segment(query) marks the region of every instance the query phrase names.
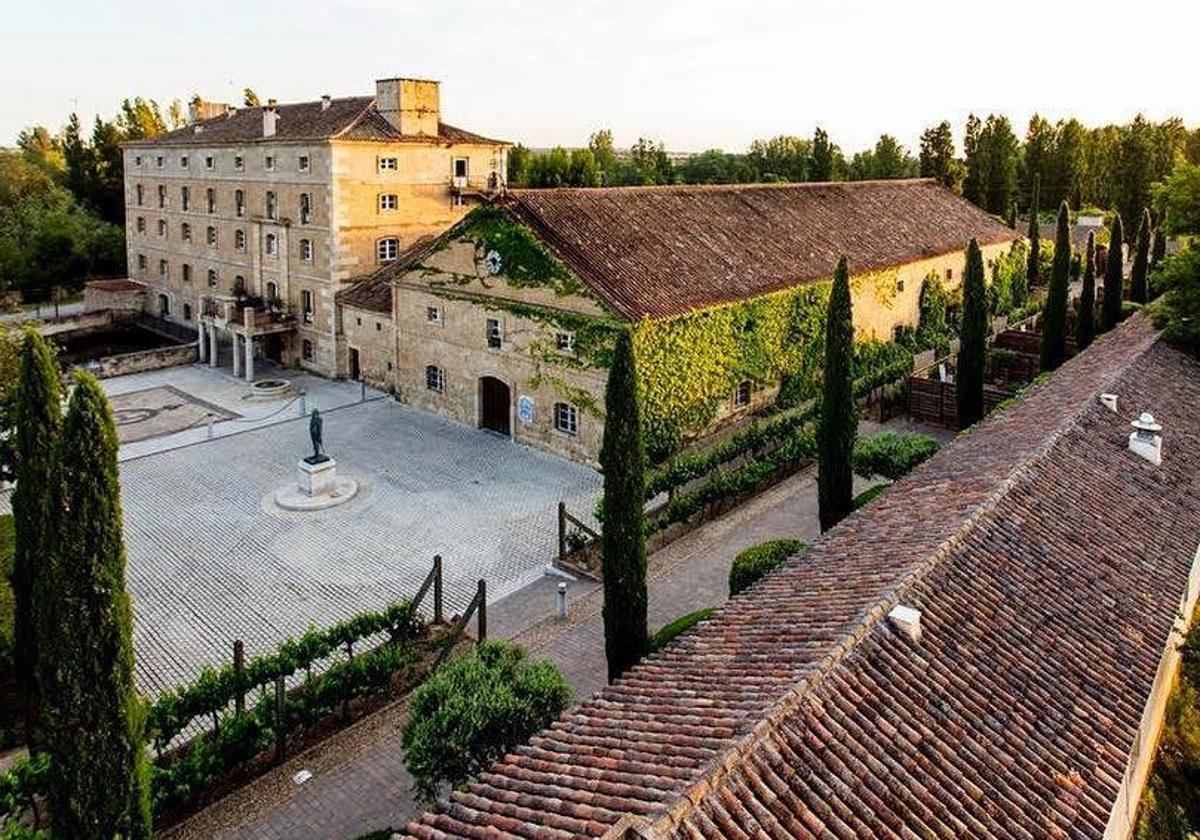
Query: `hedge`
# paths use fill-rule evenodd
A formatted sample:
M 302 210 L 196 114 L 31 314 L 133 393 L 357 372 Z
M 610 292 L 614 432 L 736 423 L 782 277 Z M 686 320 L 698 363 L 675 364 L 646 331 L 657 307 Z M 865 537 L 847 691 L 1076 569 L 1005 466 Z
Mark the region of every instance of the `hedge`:
M 661 628 L 652 635 L 649 642 L 649 651 L 654 652 L 660 650 L 665 647 L 681 635 L 694 627 L 701 622 L 710 619 L 715 613 L 718 608 L 710 606 L 686 614 L 675 619 Z
M 906 475 L 921 463 L 937 452 L 939 445 L 936 439 L 928 435 L 911 432 L 901 433 L 883 432 L 867 437 L 861 437 L 855 442 L 853 454 L 854 472 L 866 477 L 879 476 L 895 481 Z
M 806 549 L 807 544 L 797 539 L 782 538 L 763 542 L 742 551 L 735 557 L 731 567 L 728 580 L 730 597 L 737 595 L 766 575 L 780 566 L 790 557 Z
M 857 510 L 865 506 L 875 498 L 883 493 L 891 485 L 884 483 L 874 485 L 856 496 L 853 501 L 854 510 Z

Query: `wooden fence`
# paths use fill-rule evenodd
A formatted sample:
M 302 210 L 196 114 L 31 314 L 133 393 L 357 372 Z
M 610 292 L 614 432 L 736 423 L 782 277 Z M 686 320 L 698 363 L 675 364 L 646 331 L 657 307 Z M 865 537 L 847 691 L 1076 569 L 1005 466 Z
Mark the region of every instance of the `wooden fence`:
M 958 417 L 955 383 L 915 376 L 909 378 L 909 418 L 918 422 L 926 422 L 953 429 L 960 429 Z M 1013 392 L 990 384 L 984 384 L 984 406 L 985 414 L 993 409 L 1000 402 L 1013 396 Z

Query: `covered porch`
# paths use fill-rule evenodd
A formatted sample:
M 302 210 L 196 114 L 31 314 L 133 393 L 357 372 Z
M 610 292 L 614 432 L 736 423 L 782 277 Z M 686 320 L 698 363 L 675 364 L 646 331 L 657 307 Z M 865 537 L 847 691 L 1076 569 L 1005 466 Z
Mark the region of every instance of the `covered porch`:
M 271 357 L 278 363 L 283 338 L 295 330 L 295 317 L 288 312 L 269 307 L 255 298 L 212 294 L 199 297 L 198 346 L 199 361 L 215 368 L 223 364 L 225 347 L 231 348 L 231 365 L 234 376 L 253 382 L 255 377 L 256 358 Z

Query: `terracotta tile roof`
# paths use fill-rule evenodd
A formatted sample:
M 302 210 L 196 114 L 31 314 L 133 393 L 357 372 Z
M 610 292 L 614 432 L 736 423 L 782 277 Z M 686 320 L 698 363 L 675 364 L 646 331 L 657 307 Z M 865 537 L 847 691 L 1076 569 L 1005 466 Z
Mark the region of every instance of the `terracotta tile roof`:
M 983 244 L 1012 240 L 1016 233 L 930 179 L 800 184 L 512 190 L 506 203 L 516 217 L 533 229 L 598 296 L 628 319 L 669 317 L 700 307 L 752 297 L 792 285 L 829 278 L 841 252 L 849 254 L 854 273 L 890 267 L 962 249 L 973 236 Z
M 415 837 L 569 838 L 602 836 L 629 814 L 645 818 L 641 836 L 653 838 L 888 837 L 1100 838 L 1110 815 L 1158 666 L 1182 600 L 1200 532 L 1200 430 L 1192 414 L 1200 401 L 1200 363 L 1159 342 L 1145 318 L 1137 316 L 1066 365 L 1049 383 L 947 447 L 894 488 L 832 530 L 808 552 L 725 605 L 715 617 L 574 710 L 407 829 Z M 1130 416 L 1149 408 L 1164 426 L 1164 461 L 1158 468 L 1127 451 Z M 922 610 L 923 636 L 915 643 L 891 628 L 885 616 L 897 602 Z M 1110 412 L 1095 398 L 1103 390 L 1119 394 L 1120 413 Z
M 89 281 L 85 283 L 85 288 L 107 292 L 137 291 L 146 289 L 144 284 L 138 281 L 126 278 L 117 278 L 115 279 L 105 279 Z
M 323 109 L 321 101 L 277 105 L 278 117 L 275 136 L 268 138 L 262 137 L 262 112 L 260 107 L 242 107 L 228 114 L 201 121 L 202 131 L 198 135 L 191 125 L 146 140 L 128 141 L 125 146 L 208 146 L 229 143 L 312 141 L 335 139 L 428 143 L 433 139 L 425 136 L 402 135 L 376 111 L 374 96 L 332 98 L 329 107 Z M 501 144 L 505 142 L 486 138 L 444 123 L 439 123 L 439 141 L 447 144 L 464 143 Z
M 392 312 L 392 282 L 402 271 L 402 267 L 406 267 L 423 258 L 430 252 L 437 241 L 436 237 L 426 236 L 418 239 L 412 245 L 399 255 L 396 261 L 388 263 L 372 273 L 354 281 L 354 285 L 338 292 L 337 299 L 341 305 L 387 314 L 390 318 Z

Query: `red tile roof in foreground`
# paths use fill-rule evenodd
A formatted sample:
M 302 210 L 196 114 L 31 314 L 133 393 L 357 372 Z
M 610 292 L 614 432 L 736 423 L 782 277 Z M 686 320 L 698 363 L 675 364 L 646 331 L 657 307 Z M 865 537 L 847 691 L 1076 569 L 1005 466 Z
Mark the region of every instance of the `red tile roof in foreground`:
M 877 837 L 1100 838 L 1105 830 L 1161 657 L 1169 642 L 1200 536 L 1200 363 L 1159 342 L 1145 318 L 1136 316 L 1064 367 L 1050 382 L 953 443 L 885 494 L 829 531 L 811 550 L 726 604 L 714 618 L 578 707 L 407 829 L 415 837 L 574 838 L 602 836 L 627 814 L 645 818 L 641 836 L 657 838 Z M 1163 463 L 1156 467 L 1127 450 L 1130 416 L 1150 409 L 1164 426 Z M 884 618 L 898 602 L 922 610 L 923 637 L 913 643 Z M 1097 393 L 1118 393 L 1118 414 L 1100 405 Z
M 841 253 L 849 254 L 853 274 L 888 268 L 964 249 L 973 236 L 983 244 L 1011 241 L 1016 233 L 931 179 L 764 185 L 694 186 L 512 190 L 505 204 L 516 217 L 536 232 L 601 300 L 627 319 L 671 317 L 697 308 L 753 297 L 794 285 L 829 278 Z

